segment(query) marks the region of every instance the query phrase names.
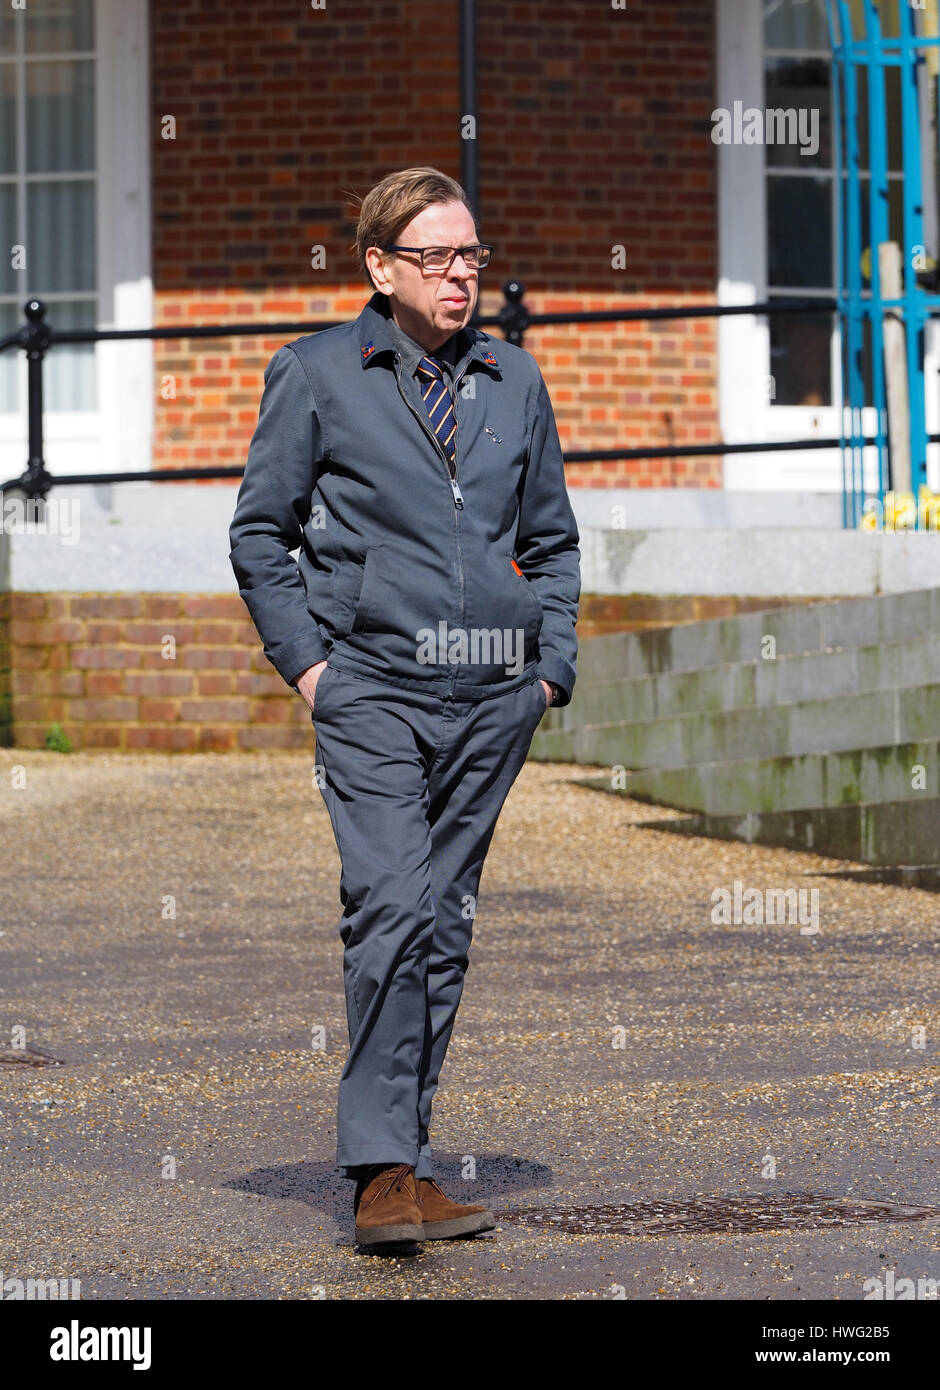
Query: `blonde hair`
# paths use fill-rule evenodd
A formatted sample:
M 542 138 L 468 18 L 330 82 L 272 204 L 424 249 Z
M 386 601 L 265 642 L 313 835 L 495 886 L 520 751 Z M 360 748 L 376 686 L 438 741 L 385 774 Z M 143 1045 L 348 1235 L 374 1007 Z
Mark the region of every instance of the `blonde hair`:
M 475 235 L 480 236 L 477 221 L 462 185 L 432 166 L 417 166 L 389 173 L 361 199 L 356 237 L 349 250 L 357 257 L 366 282 L 373 291 L 376 287 L 367 266 L 365 252 L 371 246 L 383 247 L 397 241 L 402 230 L 427 206 L 460 200 L 474 219 Z M 356 201 L 358 194 L 348 193 Z

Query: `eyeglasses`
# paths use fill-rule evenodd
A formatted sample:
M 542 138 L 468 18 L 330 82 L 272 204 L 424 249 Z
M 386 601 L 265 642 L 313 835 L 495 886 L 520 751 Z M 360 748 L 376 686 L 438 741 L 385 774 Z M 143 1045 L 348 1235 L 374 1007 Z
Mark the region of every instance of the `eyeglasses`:
M 420 255 L 423 268 L 431 270 L 449 270 L 457 254 L 461 255 L 468 269 L 483 269 L 489 262 L 493 246 L 481 244 L 455 248 L 441 246 L 415 247 L 392 245 L 381 248 L 385 251 L 402 252 L 414 252 Z

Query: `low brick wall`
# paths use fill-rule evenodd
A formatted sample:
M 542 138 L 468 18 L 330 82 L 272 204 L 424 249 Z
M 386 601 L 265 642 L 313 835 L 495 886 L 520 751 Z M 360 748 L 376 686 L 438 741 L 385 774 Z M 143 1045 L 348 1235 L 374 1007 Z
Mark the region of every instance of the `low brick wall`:
M 239 595 L 27 593 L 0 593 L 0 741 L 5 746 L 42 748 L 52 724 L 59 724 L 76 749 L 212 751 L 311 748 L 314 732 L 306 705 L 283 681 L 264 657 L 259 639 Z M 786 604 L 790 599 L 678 598 L 584 595 L 578 626 L 580 640 L 609 632 L 661 626 Z
M 7 741 L 23 747 L 43 747 L 49 727 L 56 721 L 78 749 L 229 750 L 309 747 L 313 733 L 308 709 L 267 662 L 242 600 L 237 595 L 153 594 L 44 594 L 12 593 L 0 596 L 0 627 L 5 628 L 12 716 L 7 725 Z
M 659 628 L 745 613 L 820 601 L 817 597 L 666 596 L 635 594 L 610 596 L 589 595 L 582 598 L 578 627 L 579 640 L 614 632 Z

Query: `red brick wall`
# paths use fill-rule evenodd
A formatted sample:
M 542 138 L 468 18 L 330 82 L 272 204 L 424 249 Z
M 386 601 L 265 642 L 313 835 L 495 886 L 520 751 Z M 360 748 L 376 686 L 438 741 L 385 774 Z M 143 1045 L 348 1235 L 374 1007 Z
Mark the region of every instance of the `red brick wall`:
M 269 664 L 239 595 L 151 594 L 13 594 L 2 595 L 6 617 L 13 734 L 16 746 L 41 748 L 52 723 L 57 721 L 77 749 L 227 750 L 313 747 L 312 723 L 306 706 Z M 175 641 L 175 657 L 166 657 L 168 635 Z
M 0 744 L 41 749 L 53 723 L 57 723 L 76 749 L 157 751 L 313 749 L 316 741 L 307 706 L 269 665 L 239 595 L 0 593 Z M 578 639 L 611 632 L 656 627 L 810 600 L 586 595 L 580 601 Z M 164 653 L 167 635 L 174 638 L 175 654 L 170 660 Z
M 389 169 L 430 163 L 459 178 L 456 6 L 429 0 L 331 0 L 321 12 L 295 0 L 257 0 L 250 5 L 175 0 L 174 5 L 151 5 L 155 321 L 176 324 L 260 318 L 351 318 L 369 294 L 347 249 L 355 231 L 355 205 L 343 191 L 365 192 Z M 709 137 L 714 39 L 711 0 L 664 6 L 629 0 L 623 12 L 592 0 L 548 0 L 529 4 L 482 0 L 478 8 L 480 213 L 485 236 L 498 247 L 481 295 L 483 313 L 499 309 L 505 278 L 521 278 L 531 311 L 715 301 L 716 262 L 714 149 Z M 713 321 L 534 329 L 525 338 L 545 373 L 565 449 L 718 440 L 716 337 Z M 264 366 L 282 338 L 156 345 L 157 465 L 242 464 L 256 418 Z M 571 464 L 569 485 L 720 484 L 720 459 Z M 310 269 L 310 247 L 325 246 L 326 270 Z M 618 244 L 626 250 L 626 268 L 613 270 L 610 257 Z M 176 139 L 161 138 L 165 116 L 176 120 Z

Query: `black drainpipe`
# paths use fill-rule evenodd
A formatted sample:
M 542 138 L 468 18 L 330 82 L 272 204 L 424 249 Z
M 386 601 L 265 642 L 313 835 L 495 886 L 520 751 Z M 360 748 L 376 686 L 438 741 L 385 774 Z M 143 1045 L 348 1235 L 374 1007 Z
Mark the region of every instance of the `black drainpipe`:
M 459 110 L 461 155 L 460 159 L 461 183 L 476 217 L 480 219 L 478 164 L 477 60 L 476 7 L 475 0 L 459 0 L 459 60 L 460 106 Z M 463 121 L 469 116 L 473 118 L 473 138 L 463 138 Z

